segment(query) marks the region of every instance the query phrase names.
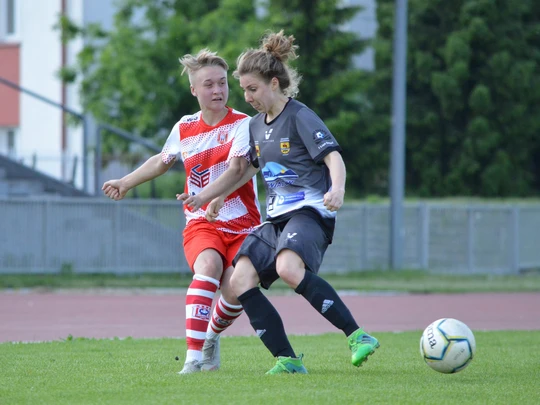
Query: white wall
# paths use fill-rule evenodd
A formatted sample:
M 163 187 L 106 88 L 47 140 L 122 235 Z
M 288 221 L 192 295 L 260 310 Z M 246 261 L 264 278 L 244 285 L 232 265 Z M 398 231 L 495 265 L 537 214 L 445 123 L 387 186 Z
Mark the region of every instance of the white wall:
M 61 0 L 18 0 L 19 15 L 20 67 L 20 86 L 58 103 L 62 103 L 62 84 L 57 74 L 62 64 L 62 47 L 59 31 L 52 28 L 58 23 L 58 17 L 61 12 Z M 18 160 L 22 159 L 27 164 L 31 163 L 33 154 L 37 156 L 37 169 L 56 178 L 68 181 L 72 178 L 74 157 L 78 158 L 76 171 L 75 186 L 83 188 L 83 125 L 75 127 L 67 126 L 66 149 L 62 152 L 62 113 L 60 109 L 45 103 L 28 95 L 21 94 L 20 117 L 20 127 L 18 143 Z M 67 15 L 76 24 L 80 26 L 93 22 L 100 22 L 105 28 L 110 29 L 113 20 L 114 8 L 114 0 L 66 0 Z M 66 106 L 75 111 L 82 112 L 78 82 L 66 88 Z M 76 56 L 83 46 L 83 40 L 79 38 L 67 44 L 66 53 L 67 65 L 76 63 Z M 93 164 L 91 155 L 88 167 L 88 185 L 93 186 Z M 95 134 L 91 134 L 91 144 Z
M 19 0 L 21 13 L 20 23 L 20 66 L 21 70 L 20 79 L 20 86 L 60 103 L 61 99 L 61 84 L 56 74 L 61 64 L 61 45 L 58 32 L 52 29 L 59 13 L 61 2 L 57 0 Z M 55 108 L 25 94 L 21 94 L 19 157 L 29 164 L 34 153 L 38 156 L 37 169 L 55 177 L 61 177 L 61 114 L 59 109 Z

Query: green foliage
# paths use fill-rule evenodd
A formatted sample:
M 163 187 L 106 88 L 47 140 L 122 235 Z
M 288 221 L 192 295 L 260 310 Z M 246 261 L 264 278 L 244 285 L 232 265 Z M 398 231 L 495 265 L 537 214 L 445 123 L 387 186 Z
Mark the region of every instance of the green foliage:
M 436 373 L 423 363 L 418 350 L 420 331 L 398 333 L 376 333 L 382 346 L 363 367 L 357 369 L 350 365 L 350 354 L 343 334 L 334 333 L 315 336 L 291 336 L 291 343 L 295 349 L 304 353 L 308 375 L 268 376 L 263 374 L 274 365 L 274 360 L 257 337 L 226 337 L 222 339 L 222 368 L 217 372 L 178 376 L 182 363 L 174 361 L 174 357 L 185 350 L 185 339 L 122 339 L 100 340 L 69 336 L 65 341 L 29 344 L 0 343 L 0 380 L 0 396 L 5 404 L 33 403 L 46 404 L 206 404 L 211 402 L 237 404 L 268 404 L 283 403 L 306 404 L 351 404 L 364 403 L 387 404 L 534 404 L 538 402 L 538 380 L 540 376 L 536 354 L 540 349 L 540 331 L 489 332 L 475 331 L 477 355 L 466 369 L 454 375 Z
M 76 27 L 64 19 L 60 20 L 69 36 L 84 35 L 87 39 L 85 48 L 79 53 L 77 66 L 63 69 L 61 73 L 63 80 L 73 82 L 79 73 L 84 73 L 81 91 L 85 109 L 93 113 L 96 119 L 152 139 L 158 144 L 162 144 L 170 129 L 181 116 L 199 110 L 195 97 L 191 96 L 187 77 L 181 77 L 177 58 L 187 53 L 194 53 L 204 47 L 217 51 L 228 60 L 232 72 L 237 57 L 244 49 L 258 46 L 258 41 L 267 29 L 282 29 L 296 37 L 301 56 L 297 66 L 303 77 L 299 101 L 304 101 L 322 117 L 336 134 L 345 151 L 345 157 L 349 165 L 353 187 L 360 187 L 373 174 L 372 165 L 378 161 L 379 146 L 363 146 L 374 139 L 364 139 L 364 121 L 359 115 L 359 109 L 366 103 L 362 95 L 366 80 L 365 74 L 352 66 L 352 57 L 360 53 L 366 44 L 354 34 L 340 29 L 359 9 L 341 6 L 341 1 L 288 1 L 276 0 L 256 2 L 229 0 L 199 2 L 187 1 L 121 0 L 115 17 L 114 28 L 104 35 L 101 30 Z M 229 106 L 251 114 L 255 112 L 244 102 L 242 90 L 235 81 L 230 84 Z M 104 152 L 119 151 L 126 155 L 130 146 L 105 131 Z M 257 17 L 255 5 L 264 7 L 268 11 Z M 366 156 L 366 160 L 357 160 L 359 149 Z
M 365 40 L 360 39 L 356 33 L 344 31 L 342 27 L 360 11 L 360 7 L 345 7 L 341 0 L 271 0 L 264 2 L 268 8 L 268 27 L 276 31 L 284 29 L 285 33 L 295 36 L 299 57 L 293 64 L 303 77 L 298 99 L 305 103 L 322 118 L 336 137 L 343 149 L 343 156 L 348 170 L 347 177 L 349 193 L 353 195 L 363 195 L 369 191 L 386 192 L 385 174 L 387 169 L 387 155 L 385 138 L 381 139 L 373 129 L 381 126 L 375 113 L 368 115 L 369 105 L 365 95 L 370 75 L 353 65 L 353 58 L 361 54 L 368 44 Z
M 191 95 L 187 76 L 181 76 L 181 66 L 177 59 L 187 53 L 195 53 L 206 47 L 217 51 L 229 61 L 240 53 L 241 49 L 248 45 L 248 39 L 257 37 L 251 32 L 255 29 L 253 5 L 239 0 L 195 2 L 183 0 L 169 1 L 137 0 L 123 0 L 118 3 L 119 7 L 114 19 L 114 27 L 110 32 L 104 33 L 95 27 L 77 31 L 86 38 L 87 44 L 78 56 L 77 66 L 62 71 L 63 80 L 74 81 L 76 77 L 75 72 L 84 74 L 81 86 L 81 92 L 84 108 L 92 113 L 99 122 L 104 122 L 153 140 L 159 144 L 163 143 L 171 128 L 182 116 L 199 110 L 196 98 Z M 113 150 L 125 152 L 129 150 L 128 144 L 105 132 L 104 147 L 105 153 Z M 240 92 L 230 97 L 232 105 L 238 104 Z M 73 26 L 64 22 L 67 27 Z
M 296 37 L 300 58 L 292 63 L 303 76 L 299 97 L 323 118 L 340 142 L 347 167 L 348 196 L 387 195 L 388 183 L 393 57 L 394 0 L 378 0 L 377 5 L 378 35 L 370 44 L 375 51 L 375 72 L 365 72 L 353 67 L 352 60 L 369 44 L 342 28 L 359 10 L 355 7 L 346 7 L 340 0 L 217 0 L 201 2 L 182 0 L 120 0 L 113 29 L 105 34 L 98 26 L 77 27 L 62 17 L 58 24 L 65 42 L 83 34 L 87 44 L 78 56 L 77 66 L 66 67 L 59 73 L 64 81 L 75 81 L 80 73 L 84 73 L 81 90 L 84 107 L 100 121 L 114 125 L 162 144 L 174 124 L 181 116 L 199 110 L 196 100 L 190 93 L 187 77 L 182 77 L 177 58 L 205 47 L 217 51 L 228 60 L 232 71 L 237 57 L 246 48 L 258 46 L 258 40 L 266 30 L 282 30 Z M 540 188 L 540 20 L 540 3 L 530 0 L 517 2 L 509 0 L 409 0 L 408 31 L 406 180 L 408 194 L 418 196 L 538 196 Z M 240 87 L 232 80 L 229 104 L 240 111 L 255 113 L 244 101 Z M 129 145 L 107 133 L 104 140 L 105 152 L 130 153 Z
M 407 185 L 409 193 L 424 196 L 468 195 L 473 196 L 521 196 L 538 194 L 540 183 L 538 159 L 540 154 L 540 79 L 538 72 L 540 61 L 540 7 L 533 0 L 516 3 L 510 0 L 459 0 L 450 2 L 441 0 L 409 0 L 407 131 Z M 394 0 L 379 0 L 378 5 L 377 71 L 373 91 L 381 94 L 388 90 L 387 80 L 391 66 L 391 46 L 393 38 Z M 388 99 L 371 99 L 376 107 L 389 111 Z

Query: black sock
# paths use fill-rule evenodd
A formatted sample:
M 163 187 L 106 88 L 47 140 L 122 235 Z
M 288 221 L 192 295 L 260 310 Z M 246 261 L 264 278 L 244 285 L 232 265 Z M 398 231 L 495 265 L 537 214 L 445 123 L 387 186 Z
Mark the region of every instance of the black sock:
M 264 344 L 274 357 L 282 356 L 287 357 L 296 357 L 285 332 L 282 320 L 278 312 L 257 286 L 240 295 L 238 298 L 244 309 L 249 319 L 252 326 Z
M 306 270 L 304 278 L 295 290 L 296 293 L 300 294 L 322 315 L 335 326 L 342 331 L 348 336 L 359 328 L 351 313 L 332 286 L 327 282 L 315 274 Z

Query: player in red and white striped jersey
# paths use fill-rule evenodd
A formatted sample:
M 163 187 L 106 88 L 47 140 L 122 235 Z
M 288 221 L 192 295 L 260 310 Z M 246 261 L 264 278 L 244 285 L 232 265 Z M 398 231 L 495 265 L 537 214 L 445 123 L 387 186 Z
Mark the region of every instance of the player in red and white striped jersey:
M 185 166 L 186 176 L 184 195 L 196 195 L 210 183 L 228 181 L 244 172 L 250 161 L 249 148 L 249 116 L 227 106 L 228 95 L 227 66 L 226 60 L 205 49 L 194 55 L 185 55 L 180 61 L 189 76 L 191 91 L 198 101 L 202 111 L 185 116 L 173 127 L 161 153 L 150 158 L 140 167 L 123 178 L 106 182 L 103 187 L 104 194 L 115 200 L 122 199 L 131 188 L 164 174 L 176 161 L 181 160 Z M 185 206 L 186 226 L 183 233 L 185 257 L 194 274 L 193 280 L 188 289 L 186 301 L 186 330 L 187 352 L 184 366 L 180 374 L 219 369 L 219 335 L 244 312 L 230 285 L 230 277 L 232 273 L 232 261 L 244 239 L 261 222 L 254 178 L 221 201 L 223 205 L 215 222 L 208 222 L 205 217 L 206 205 L 192 212 Z M 221 295 L 212 312 L 212 305 L 216 292 L 221 287 Z

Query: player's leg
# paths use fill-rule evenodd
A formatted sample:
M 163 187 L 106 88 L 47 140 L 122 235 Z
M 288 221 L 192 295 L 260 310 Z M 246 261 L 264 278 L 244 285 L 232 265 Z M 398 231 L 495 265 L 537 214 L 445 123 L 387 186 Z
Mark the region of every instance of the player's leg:
M 211 314 L 213 300 L 216 292 L 220 285 L 220 281 L 223 271 L 223 256 L 219 253 L 225 249 L 220 238 L 216 236 L 215 228 L 203 225 L 198 225 L 184 233 L 184 249 L 187 261 L 194 273 L 193 280 L 188 289 L 186 297 L 186 333 L 187 353 L 184 367 L 180 373 L 185 374 L 201 371 L 202 351 Z
M 274 250 L 276 236 L 274 226 L 270 224 L 265 224 L 248 236 L 239 251 L 235 263 L 235 268 L 231 280 L 233 288 L 247 315 L 254 330 L 267 348 L 277 360 L 276 366 L 266 374 L 291 373 L 308 373 L 302 362 L 302 356 L 297 357 L 286 335 L 281 317 L 275 308 L 258 287 L 259 282 L 266 289 L 278 278 L 275 271 Z
M 348 338 L 348 343 L 352 353 L 351 361 L 353 365 L 360 366 L 379 345 L 377 339 L 367 334 L 359 327 L 348 308 L 331 285 L 317 274 L 325 252 L 328 246 L 328 239 L 318 222 L 312 216 L 299 214 L 293 217 L 287 224 L 282 232 L 278 243 L 276 265 L 277 272 L 281 278 L 299 294 L 303 296 L 317 311 L 337 328 L 343 331 Z
M 221 237 L 226 247 L 224 254 L 224 271 L 221 280 L 220 294 L 219 298 L 214 306 L 211 319 L 207 330 L 205 342 L 203 346 L 203 358 L 201 364 L 201 371 L 217 371 L 220 367 L 220 336 L 243 312 L 243 308 L 237 298 L 231 286 L 230 281 L 231 276 L 234 269 L 232 265 L 234 258 L 247 235 L 245 234 L 235 234 L 224 232 L 220 232 Z
M 224 272 L 221 282 L 221 294 L 214 307 L 211 319 L 207 329 L 205 341 L 203 347 L 203 358 L 201 364 L 201 371 L 217 371 L 220 367 L 220 334 L 224 331 L 243 313 L 243 308 L 233 291 L 230 283 L 230 279 L 234 268 L 230 265 Z

